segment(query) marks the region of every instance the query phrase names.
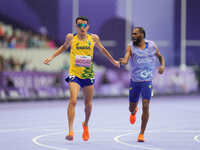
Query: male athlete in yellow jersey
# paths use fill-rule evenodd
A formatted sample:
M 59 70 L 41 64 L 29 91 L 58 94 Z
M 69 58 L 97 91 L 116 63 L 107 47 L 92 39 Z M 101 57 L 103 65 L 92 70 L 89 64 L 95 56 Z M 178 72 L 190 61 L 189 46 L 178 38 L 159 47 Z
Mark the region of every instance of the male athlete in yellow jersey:
M 117 67 L 120 67 L 120 63 L 114 59 L 113 58 L 110 54 L 104 47 L 100 41 L 99 37 L 95 34 L 91 34 L 87 33 L 89 26 L 88 20 L 85 16 L 81 16 L 77 18 L 76 19 L 76 24 L 77 34 L 74 34 L 70 33 L 66 35 L 66 40 L 64 44 L 58 48 L 58 50 L 50 57 L 44 60 L 44 64 L 49 64 L 49 62 L 53 60 L 56 56 L 60 54 L 69 47 L 71 47 L 70 56 L 70 62 L 69 77 L 65 80 L 70 83 L 69 84 L 70 94 L 70 98 L 68 106 L 68 118 L 69 132 L 67 136 L 66 137 L 67 140 L 73 140 L 74 135 L 73 130 L 73 124 L 75 113 L 75 108 L 77 101 L 78 94 L 81 87 L 83 90 L 83 92 L 85 104 L 85 120 L 82 124 L 83 128 L 83 132 L 82 137 L 84 141 L 87 141 L 89 138 L 88 123 L 90 116 L 92 108 L 92 101 L 94 88 L 93 83 L 94 85 L 93 59 L 93 55 L 94 47 L 95 46 L 99 49 L 101 53 L 107 57 L 110 61 L 111 63 Z

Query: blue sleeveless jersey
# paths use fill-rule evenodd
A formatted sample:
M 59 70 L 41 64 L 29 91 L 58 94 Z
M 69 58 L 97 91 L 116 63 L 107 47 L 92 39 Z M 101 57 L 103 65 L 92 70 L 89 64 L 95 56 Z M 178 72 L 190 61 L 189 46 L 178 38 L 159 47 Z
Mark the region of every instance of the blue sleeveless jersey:
M 132 55 L 130 59 L 131 69 L 131 80 L 136 82 L 145 81 L 152 81 L 153 79 L 154 74 L 156 69 L 156 58 L 157 60 L 156 54 L 156 50 L 157 46 L 156 45 L 153 41 L 147 40 L 145 40 L 145 42 L 146 46 L 144 50 L 142 50 L 134 46 L 132 42 L 130 43 Z

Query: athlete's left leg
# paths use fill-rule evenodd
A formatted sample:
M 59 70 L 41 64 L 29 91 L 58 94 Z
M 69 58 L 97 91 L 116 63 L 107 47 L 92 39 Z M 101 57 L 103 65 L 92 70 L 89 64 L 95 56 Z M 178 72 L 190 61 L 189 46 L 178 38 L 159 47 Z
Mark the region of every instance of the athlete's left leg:
M 142 114 L 142 122 L 141 127 L 140 134 L 144 134 L 147 124 L 147 123 L 149 119 L 149 108 L 150 100 L 144 99 L 143 98 L 142 105 L 142 111 L 143 109 Z
M 92 102 L 94 90 L 94 86 L 92 85 L 88 86 L 87 86 L 83 88 L 84 101 L 85 105 L 85 119 L 84 123 L 87 127 L 88 123 L 92 109 Z
M 92 109 L 92 102 L 94 90 L 94 86 L 92 85 L 88 86 L 87 86 L 83 88 L 84 101 L 85 105 L 85 121 L 83 123 L 83 130 L 84 128 L 83 134 L 82 136 L 83 140 L 87 141 L 89 139 L 89 135 L 88 124 Z
M 141 90 L 140 83 L 132 82 L 131 80 L 130 84 L 129 93 L 129 111 L 131 112 L 130 117 L 130 123 L 133 124 L 135 123 L 136 119 L 136 114 L 138 110 L 137 106 L 138 104 L 139 99 L 141 92 Z
M 142 103 L 142 118 L 141 118 L 142 120 L 140 133 L 138 137 L 138 141 L 140 142 L 144 142 L 144 134 L 149 118 L 149 106 L 151 97 L 152 89 L 152 82 L 145 82 L 143 87 L 142 90 L 142 98 L 143 96 Z
M 70 81 L 69 84 L 70 93 L 70 97 L 68 105 L 67 113 L 68 119 L 69 133 L 66 137 L 67 140 L 73 140 L 74 133 L 73 132 L 73 125 L 75 114 L 75 107 L 77 102 L 77 98 L 80 90 L 80 85 L 75 82 Z

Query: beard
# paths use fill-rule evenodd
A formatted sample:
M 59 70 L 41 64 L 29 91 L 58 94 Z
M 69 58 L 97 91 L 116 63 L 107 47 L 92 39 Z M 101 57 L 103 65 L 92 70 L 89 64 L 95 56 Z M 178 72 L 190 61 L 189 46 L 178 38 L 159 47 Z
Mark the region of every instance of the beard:
M 138 39 L 132 38 L 133 44 L 134 46 L 138 46 L 142 40 L 142 38 L 140 37 L 136 38 Z

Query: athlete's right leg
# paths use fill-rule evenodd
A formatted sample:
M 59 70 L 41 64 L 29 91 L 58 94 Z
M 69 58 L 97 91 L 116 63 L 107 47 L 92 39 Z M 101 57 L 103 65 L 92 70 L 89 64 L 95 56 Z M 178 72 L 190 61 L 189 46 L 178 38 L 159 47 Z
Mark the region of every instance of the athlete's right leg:
M 138 102 L 129 102 L 129 111 L 131 112 L 130 117 L 130 123 L 133 124 L 135 123 L 136 119 L 136 114 L 138 110 L 138 107 L 137 109 Z
M 142 102 L 142 110 L 143 110 L 142 114 L 142 118 L 141 129 L 140 134 L 144 134 L 147 124 L 147 123 L 149 119 L 149 108 L 150 100 L 146 99 L 143 99 Z
M 138 109 L 137 107 L 138 103 L 141 90 L 141 89 L 138 83 L 132 82 L 132 80 L 130 84 L 129 95 L 129 111 L 131 112 L 130 119 L 130 123 L 133 124 L 135 123 L 136 119 L 136 113 Z
M 94 85 L 89 85 L 91 86 L 87 86 L 83 88 L 84 99 L 85 107 L 85 119 L 84 123 L 87 127 L 88 126 L 88 122 L 91 114 L 92 108 L 92 102 L 94 90 Z
M 135 114 L 137 110 L 137 108 L 138 102 L 129 102 L 129 112 L 130 110 L 131 114 Z
M 150 81 L 148 82 L 144 82 L 142 90 L 142 98 L 143 96 L 142 105 L 143 107 L 142 108 L 143 112 L 142 110 L 142 120 L 140 133 L 138 137 L 138 142 L 144 142 L 144 134 L 147 124 L 147 123 L 149 119 L 149 107 L 152 91 L 152 82 Z
M 67 113 L 68 117 L 69 135 L 68 133 L 68 136 L 65 138 L 68 140 L 73 140 L 73 125 L 75 113 L 75 107 L 77 102 L 77 98 L 80 90 L 80 85 L 78 83 L 74 82 L 69 82 L 70 95 L 70 99 L 69 100 Z
M 83 88 L 83 91 L 85 103 L 85 120 L 82 125 L 83 127 L 83 132 L 82 137 L 84 141 L 85 141 L 89 140 L 90 134 L 89 136 L 88 122 L 91 114 L 92 108 L 92 101 L 94 89 L 94 86 L 92 85 L 88 86 L 87 86 Z

